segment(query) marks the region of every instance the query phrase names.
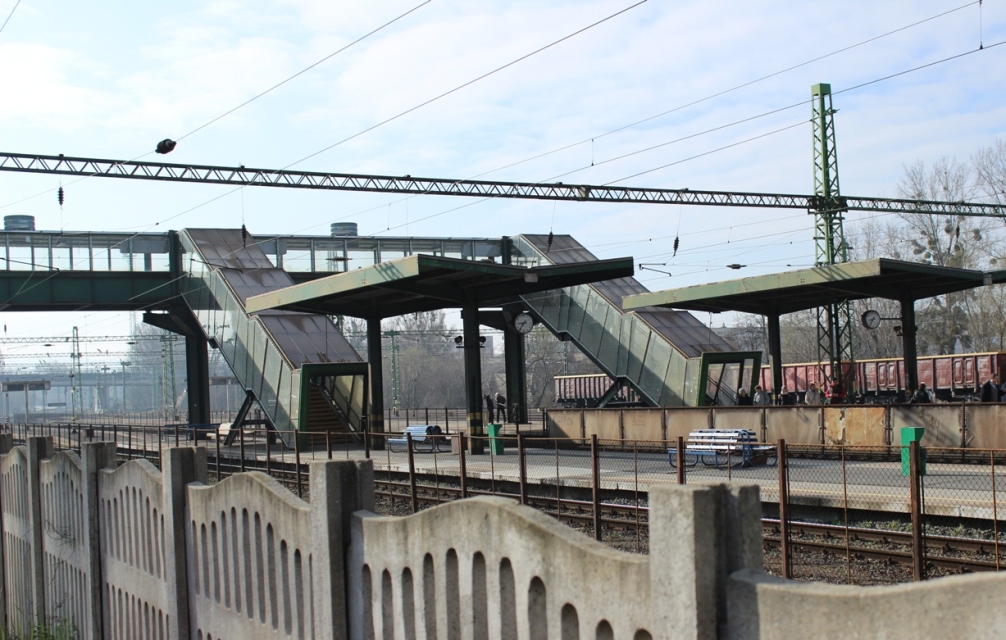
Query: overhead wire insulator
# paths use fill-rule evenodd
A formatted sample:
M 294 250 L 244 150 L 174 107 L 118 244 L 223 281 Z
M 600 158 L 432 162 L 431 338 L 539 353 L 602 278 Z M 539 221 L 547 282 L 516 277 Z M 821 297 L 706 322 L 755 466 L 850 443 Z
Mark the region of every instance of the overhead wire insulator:
M 554 235 L 552 231 L 550 231 L 547 238 L 547 243 L 546 252 L 547 254 L 550 250 L 554 240 Z
M 673 247 L 673 252 L 672 257 L 676 257 L 676 254 L 679 248 L 680 239 L 677 235 L 674 240 Z
M 241 227 L 241 232 L 242 244 L 245 249 L 247 245 L 248 232 L 245 225 L 243 223 Z
M 165 154 L 169 153 L 175 149 L 177 142 L 169 138 L 167 138 L 157 143 L 155 151 L 159 154 Z
M 64 188 L 60 185 L 57 192 L 57 196 L 58 204 L 62 207 L 64 204 L 65 199 L 65 195 Z

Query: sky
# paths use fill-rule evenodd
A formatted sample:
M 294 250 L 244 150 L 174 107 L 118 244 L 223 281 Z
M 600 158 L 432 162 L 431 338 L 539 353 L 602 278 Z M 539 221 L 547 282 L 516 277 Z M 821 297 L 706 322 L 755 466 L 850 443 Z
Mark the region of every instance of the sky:
M 143 3 L 0 0 L 0 20 L 10 17 L 0 34 L 0 151 L 358 173 L 808 194 L 813 191 L 809 94 L 814 83 L 832 84 L 842 194 L 894 197 L 905 165 L 948 157 L 963 159 L 1002 136 L 1006 125 L 1006 44 L 1006 3 L 953 1 L 750 2 L 629 0 L 525 1 L 387 0 L 383 2 L 304 0 Z M 569 233 L 601 259 L 628 256 L 664 271 L 637 270 L 637 279 L 653 291 L 811 266 L 814 256 L 811 216 L 798 211 L 450 198 L 139 182 L 0 173 L 0 215 L 33 214 L 38 228 L 74 231 L 153 231 L 191 227 L 248 228 L 253 235 L 326 234 L 332 221 L 358 222 L 360 235 L 491 237 L 529 233 Z M 69 335 L 74 325 L 88 336 L 129 331 L 125 315 L 96 313 L 24 314 L 2 314 L 9 336 Z M 227 116 L 216 118 L 330 55 L 325 61 Z M 161 138 L 180 140 L 167 158 L 151 153 Z M 60 184 L 67 194 L 62 209 L 55 196 Z

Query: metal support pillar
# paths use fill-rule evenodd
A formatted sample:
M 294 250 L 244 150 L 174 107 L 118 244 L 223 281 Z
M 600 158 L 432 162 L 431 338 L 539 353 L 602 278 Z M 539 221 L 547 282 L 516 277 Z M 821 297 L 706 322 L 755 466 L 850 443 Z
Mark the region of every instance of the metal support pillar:
M 188 422 L 194 424 L 206 424 L 210 422 L 210 400 L 208 350 L 206 338 L 200 335 L 185 335 L 187 387 L 188 391 Z
M 481 345 L 479 341 L 479 327 L 478 304 L 473 294 L 466 292 L 462 311 L 463 331 L 464 369 L 467 408 L 468 430 L 471 439 L 471 454 L 482 454 L 484 449 L 482 410 L 483 404 L 481 374 Z
M 901 299 L 901 325 L 904 359 L 906 394 L 915 392 L 919 385 L 917 359 L 917 349 L 916 338 L 917 328 L 915 322 L 914 299 Z
M 511 422 L 519 424 L 527 423 L 527 414 L 526 367 L 524 341 L 524 335 L 509 325 L 504 331 L 504 351 L 506 386 L 506 396 L 509 406 L 506 414 Z
M 188 408 L 188 422 L 194 424 L 206 424 L 210 422 L 210 405 L 209 372 L 207 340 L 191 310 L 183 306 L 177 306 L 164 313 L 144 312 L 143 322 L 185 337 L 186 366 Z
M 768 348 L 771 361 L 772 381 L 773 386 L 772 392 L 776 398 L 781 392 L 783 384 L 781 346 L 780 321 L 778 312 L 767 315 L 768 341 Z
M 368 359 L 370 370 L 371 409 L 368 424 L 368 431 L 372 433 L 381 433 L 385 432 L 384 417 L 384 396 L 381 339 L 381 318 L 367 318 Z M 370 444 L 373 448 L 384 449 L 384 440 L 376 440 Z

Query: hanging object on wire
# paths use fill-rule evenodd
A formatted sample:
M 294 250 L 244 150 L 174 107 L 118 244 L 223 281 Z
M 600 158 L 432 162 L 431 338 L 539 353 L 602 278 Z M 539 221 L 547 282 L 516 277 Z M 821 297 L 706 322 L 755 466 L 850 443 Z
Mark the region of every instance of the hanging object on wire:
M 245 249 L 247 245 L 248 232 L 246 227 L 243 223 L 241 227 L 241 232 L 242 244 Z
M 676 254 L 679 248 L 679 245 L 680 239 L 677 235 L 674 240 L 673 247 L 673 252 L 672 257 L 676 257 Z
M 167 138 L 157 143 L 155 151 L 159 154 L 168 154 L 175 149 L 177 142 L 169 138 Z
M 552 231 L 550 231 L 548 235 L 547 240 L 546 253 L 549 253 L 550 250 L 554 240 L 554 235 Z
M 65 196 L 64 187 L 60 186 L 57 191 L 57 200 L 60 207 L 64 206 Z

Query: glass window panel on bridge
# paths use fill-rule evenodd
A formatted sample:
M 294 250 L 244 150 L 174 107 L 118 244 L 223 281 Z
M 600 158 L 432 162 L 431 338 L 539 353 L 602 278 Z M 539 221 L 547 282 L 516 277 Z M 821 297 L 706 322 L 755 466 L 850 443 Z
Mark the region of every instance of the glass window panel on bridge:
M 27 231 L 27 232 L 2 232 L 3 256 L 6 270 L 27 271 L 37 270 L 84 271 L 169 271 L 170 250 L 169 234 L 124 234 Z
M 416 254 L 422 254 L 462 259 L 487 260 L 498 261 L 502 254 L 502 240 L 473 238 L 461 239 L 446 238 L 376 237 L 355 236 L 349 237 L 333 237 L 288 236 L 271 238 L 258 243 L 276 266 L 290 272 L 340 273 Z

